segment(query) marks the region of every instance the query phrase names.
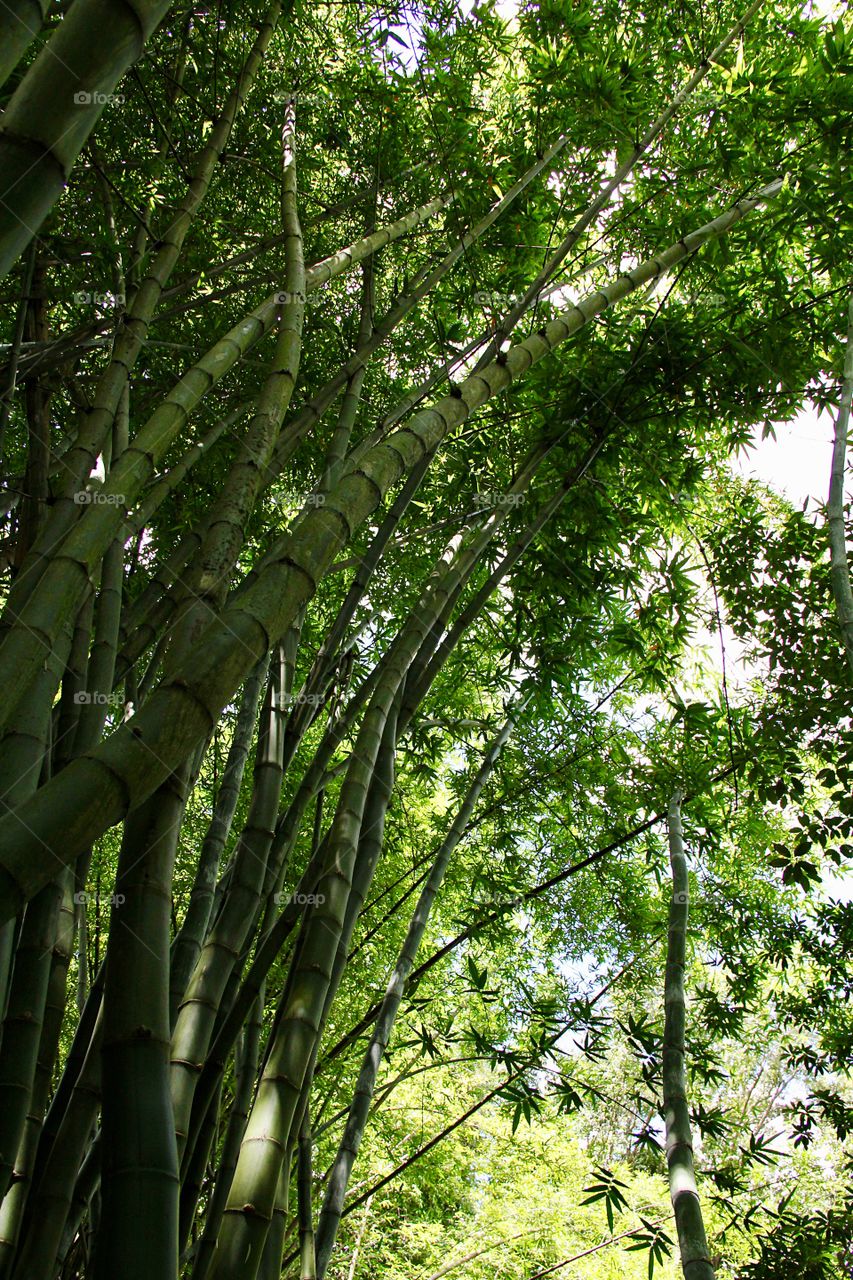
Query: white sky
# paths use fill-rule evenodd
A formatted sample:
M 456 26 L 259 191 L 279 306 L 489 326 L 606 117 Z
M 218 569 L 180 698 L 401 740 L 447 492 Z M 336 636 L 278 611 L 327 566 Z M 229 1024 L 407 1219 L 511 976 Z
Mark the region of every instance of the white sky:
M 761 440 L 761 432 L 757 432 L 755 449 L 732 460 L 733 469 L 745 476 L 757 478 L 784 495 L 794 504 L 801 506 L 808 496 L 822 503 L 827 500 L 833 436 L 833 421 L 826 412 L 819 418 L 812 408 L 802 413 L 793 423 L 776 426 L 776 439 Z

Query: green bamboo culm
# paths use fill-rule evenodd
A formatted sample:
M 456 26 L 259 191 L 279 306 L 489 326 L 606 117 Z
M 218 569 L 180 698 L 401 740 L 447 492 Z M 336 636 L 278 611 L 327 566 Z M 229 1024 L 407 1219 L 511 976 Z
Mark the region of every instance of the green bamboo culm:
M 115 100 L 113 91 L 126 70 L 140 57 L 147 42 L 169 8 L 168 0 L 139 0 L 132 6 L 113 0 L 82 0 L 72 6 L 17 88 L 4 113 L 0 137 L 0 172 L 3 176 L 0 194 L 0 276 L 4 276 L 18 259 L 65 188 L 71 168 L 105 108 Z
M 4 84 L 29 46 L 41 30 L 45 22 L 50 5 L 50 0 L 12 0 L 12 3 L 4 3 L 0 10 L 0 84 Z
M 844 506 L 844 477 L 846 464 L 848 428 L 853 402 L 853 290 L 849 298 L 847 336 L 842 381 L 841 399 L 835 425 L 834 442 L 827 510 L 827 532 L 831 556 L 830 579 L 840 631 L 849 667 L 853 673 L 853 591 L 851 587 L 845 529 Z
M 686 1009 L 684 980 L 689 891 L 687 862 L 684 850 L 681 814 L 683 792 L 677 788 L 671 798 L 668 811 L 669 851 L 672 879 L 665 978 L 665 1022 L 663 1046 L 663 1096 L 666 1132 L 666 1153 L 670 1190 L 678 1237 L 682 1270 L 685 1280 L 714 1280 L 694 1170 L 692 1138 L 686 1090 L 685 1054 L 685 1025 Z

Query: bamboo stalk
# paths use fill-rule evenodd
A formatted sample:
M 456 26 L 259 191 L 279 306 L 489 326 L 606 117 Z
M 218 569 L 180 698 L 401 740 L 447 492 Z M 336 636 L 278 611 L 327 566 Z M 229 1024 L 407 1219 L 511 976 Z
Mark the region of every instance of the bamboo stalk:
M 154 1276 L 178 1279 L 178 1175 L 177 1152 L 168 1085 L 169 1011 L 168 978 L 171 883 L 178 832 L 190 779 L 189 763 L 151 800 L 127 817 L 116 879 L 105 971 L 103 1059 L 101 1218 L 95 1262 L 95 1280 L 111 1280 L 119 1273 L 128 1280 Z
M 297 1165 L 297 1202 L 300 1260 L 300 1280 L 317 1280 L 317 1267 L 312 1212 L 312 1132 L 310 1118 L 310 1109 L 306 1107 L 299 1135 Z
M 853 400 L 853 293 L 851 291 L 848 310 L 848 324 L 842 380 L 841 400 L 835 422 L 834 441 L 827 511 L 827 528 L 831 559 L 830 578 L 842 641 L 850 669 L 853 674 L 853 591 L 851 587 L 844 514 L 844 482 L 846 469 L 848 428 Z
M 262 982 L 246 1022 L 236 1068 L 236 1086 L 218 1166 L 217 1176 L 193 1266 L 192 1280 L 205 1280 L 217 1238 L 247 1122 L 260 1054 L 260 1037 L 264 999 L 264 987 Z
M 69 1092 L 68 1100 L 56 1125 L 54 1137 L 49 1154 L 43 1159 L 40 1176 L 33 1186 L 25 1224 L 12 1275 L 14 1280 L 54 1280 L 58 1266 L 61 1262 L 60 1252 L 66 1223 L 72 1205 L 77 1177 L 93 1128 L 101 1098 L 101 1066 L 102 1018 L 99 1014 L 78 1076 Z M 100 991 L 92 1006 L 100 1008 Z
M 0 10 L 0 85 L 4 84 L 46 22 L 51 0 L 12 0 Z
M 30 1101 L 8 1191 L 0 1209 L 0 1276 L 8 1276 L 21 1229 L 31 1184 L 43 1119 L 50 1095 L 54 1067 L 58 1052 L 66 999 L 66 983 L 74 936 L 74 918 L 71 875 L 67 872 L 60 877 L 58 888 L 59 902 L 55 940 L 49 957 L 48 976 L 37 1059 Z
M 665 979 L 665 1024 L 663 1044 L 663 1098 L 666 1132 L 666 1153 L 671 1197 L 677 1230 L 684 1280 L 713 1280 L 715 1272 L 711 1264 L 694 1171 L 692 1137 L 686 1090 L 685 1052 L 685 1020 L 686 1014 L 684 980 L 689 889 L 688 870 L 683 841 L 681 816 L 682 792 L 676 789 L 670 801 L 668 815 L 669 850 L 672 880 Z
M 66 186 L 69 173 L 125 70 L 139 58 L 146 44 L 169 7 L 168 0 L 135 0 L 134 8 L 109 0 L 77 0 L 25 75 L 6 108 L 0 130 L 0 171 L 3 175 L 0 209 L 0 275 L 4 276 L 19 257 Z

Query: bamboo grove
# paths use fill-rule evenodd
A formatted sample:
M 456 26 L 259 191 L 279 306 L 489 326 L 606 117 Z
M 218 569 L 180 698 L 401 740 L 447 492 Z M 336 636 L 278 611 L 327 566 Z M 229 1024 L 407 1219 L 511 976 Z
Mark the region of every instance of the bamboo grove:
M 851 27 L 829 7 L 571 3 L 390 6 L 13 0 L 0 13 L 3 609 L 0 621 L 0 1277 L 4 1280 L 236 1280 L 584 1275 L 850 1276 L 853 1025 L 847 964 L 853 914 L 832 889 L 853 850 L 849 574 L 844 476 L 851 397 Z M 836 424 L 828 506 L 800 511 L 730 468 L 735 452 L 813 406 Z M 580 1145 L 562 1173 L 536 1152 L 537 1133 Z M 481 1242 L 503 1196 L 515 1207 Z M 743 680 L 726 660 L 733 644 L 746 655 Z

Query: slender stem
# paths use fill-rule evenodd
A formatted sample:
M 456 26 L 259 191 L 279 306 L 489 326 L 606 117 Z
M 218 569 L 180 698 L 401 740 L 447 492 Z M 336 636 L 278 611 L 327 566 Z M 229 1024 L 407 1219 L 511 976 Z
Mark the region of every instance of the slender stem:
M 675 790 L 670 801 L 668 813 L 669 852 L 672 880 L 665 978 L 665 1023 L 663 1043 L 663 1098 L 666 1133 L 666 1152 L 670 1189 L 679 1242 L 682 1270 L 686 1280 L 713 1280 L 715 1272 L 711 1264 L 694 1170 L 692 1136 L 686 1091 L 685 1042 L 686 1007 L 684 982 L 689 891 L 688 867 L 684 849 L 681 814 L 683 791 Z
M 842 640 L 850 669 L 853 674 L 853 591 L 851 585 L 844 516 L 844 481 L 846 466 L 848 429 L 853 399 L 853 292 L 851 290 L 848 313 L 848 323 L 840 404 L 836 418 L 827 513 L 827 527 L 831 557 L 830 578 Z

